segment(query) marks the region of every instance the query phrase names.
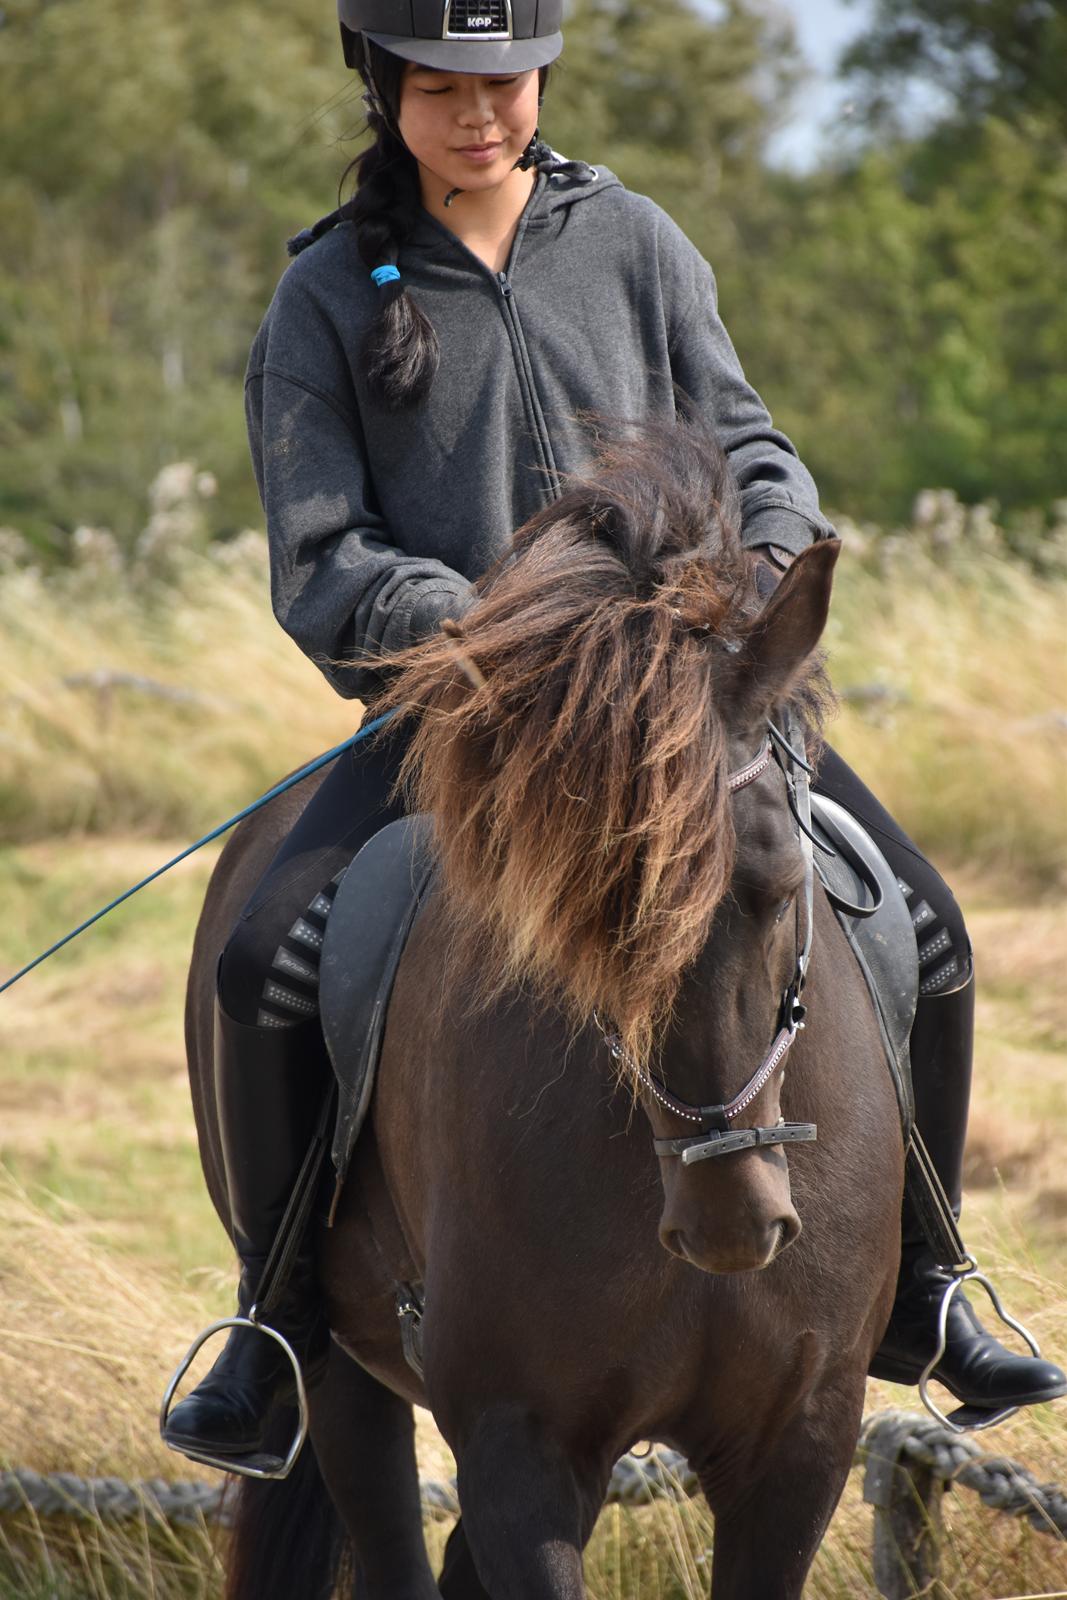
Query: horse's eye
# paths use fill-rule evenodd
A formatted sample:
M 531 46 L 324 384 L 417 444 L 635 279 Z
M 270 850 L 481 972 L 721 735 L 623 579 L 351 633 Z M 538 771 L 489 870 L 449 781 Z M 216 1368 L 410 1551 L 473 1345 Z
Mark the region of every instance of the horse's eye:
M 795 897 L 791 895 L 783 901 L 779 908 L 775 918 L 776 925 L 781 922 L 793 904 Z

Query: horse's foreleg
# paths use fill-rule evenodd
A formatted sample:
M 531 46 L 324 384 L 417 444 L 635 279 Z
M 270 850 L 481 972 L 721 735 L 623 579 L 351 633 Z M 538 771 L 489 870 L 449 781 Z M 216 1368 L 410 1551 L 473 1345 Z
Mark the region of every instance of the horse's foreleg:
M 606 1473 L 577 1467 L 554 1440 L 516 1407 L 498 1407 L 482 1413 L 471 1432 L 458 1447 L 458 1488 L 464 1516 L 442 1578 L 441 1593 L 449 1600 L 479 1600 L 483 1594 L 494 1600 L 584 1600 L 581 1552 L 591 1532 L 605 1490 Z M 475 1575 L 482 1588 L 472 1584 Z
M 311 1395 L 312 1435 L 322 1474 L 356 1552 L 359 1575 L 355 1592 L 360 1600 L 438 1600 L 438 1590 L 429 1565 L 423 1537 L 412 1407 L 386 1388 L 338 1348 L 333 1347 L 325 1380 Z
M 478 1575 L 466 1536 L 466 1531 L 461 1517 L 453 1529 L 447 1541 L 439 1584 L 439 1591 L 444 1600 L 491 1600 Z
M 730 1471 L 714 1459 L 698 1468 L 698 1476 L 715 1517 L 712 1600 L 801 1600 L 806 1578 L 848 1476 L 862 1416 L 863 1378 L 820 1395 L 760 1456 L 756 1472 Z

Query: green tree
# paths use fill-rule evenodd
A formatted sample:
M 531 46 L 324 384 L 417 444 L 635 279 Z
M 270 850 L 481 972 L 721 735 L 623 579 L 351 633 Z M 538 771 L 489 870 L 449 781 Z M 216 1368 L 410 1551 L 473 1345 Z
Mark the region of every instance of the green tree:
M 0 145 L 5 150 L 0 202 L 5 220 L 0 257 L 0 521 L 13 522 L 42 546 L 61 550 L 73 525 L 103 521 L 127 537 L 140 525 L 147 482 L 167 459 L 193 454 L 223 479 L 222 515 L 238 523 L 257 514 L 243 440 L 239 379 L 253 331 L 284 261 L 284 237 L 328 207 L 341 163 L 330 146 L 357 119 L 329 8 L 314 0 L 182 0 L 8 0 L 0 21 Z
M 686 0 L 575 0 L 567 19 L 565 56 L 546 105 L 545 130 L 552 143 L 567 153 L 609 165 L 631 188 L 653 195 L 719 265 L 736 246 L 735 210 L 752 203 L 766 184 L 763 161 L 767 143 L 782 121 L 802 70 L 791 20 L 783 10 L 762 0 L 728 0 L 712 14 Z
M 1065 493 L 1062 439 L 1067 436 L 1067 219 L 1064 108 L 1056 93 L 1064 6 L 999 0 L 879 0 L 873 31 L 852 54 L 850 69 L 888 103 L 904 76 L 936 71 L 954 95 L 952 117 L 920 139 L 904 140 L 881 123 L 849 160 L 802 178 L 770 171 L 765 152 L 799 78 L 793 31 L 773 0 L 725 0 L 712 11 L 695 0 L 573 0 L 564 58 L 550 85 L 543 132 L 561 151 L 609 166 L 672 213 L 717 270 L 723 312 L 750 376 L 802 450 L 831 506 L 881 519 L 902 514 L 917 488 L 943 483 L 968 498 L 994 496 L 1010 507 L 1044 503 Z M 334 205 L 336 182 L 362 137 L 358 85 L 342 64 L 330 0 L 6 0 L 0 27 L 0 518 L 62 558 L 74 526 L 104 523 L 129 540 L 142 525 L 146 484 L 166 461 L 188 456 L 220 479 L 213 531 L 222 534 L 260 517 L 244 436 L 241 381 L 249 343 L 285 262 L 284 238 Z M 1026 13 L 1017 37 L 1007 21 Z
M 1010 121 L 1028 114 L 1049 118 L 1067 134 L 1067 9 L 1062 0 L 877 0 L 870 23 L 842 59 L 841 72 L 856 82 L 869 119 L 881 124 L 893 121 L 901 84 L 912 78 L 927 81 L 949 96 L 959 117 L 971 123 L 991 114 Z
M 831 506 L 880 521 L 904 517 L 914 494 L 924 486 L 950 486 L 966 500 L 995 499 L 1007 508 L 1046 507 L 1067 490 L 1067 171 L 1058 132 L 1033 119 L 1013 124 L 987 117 L 949 162 L 936 139 L 871 147 L 850 167 L 782 181 L 781 204 L 758 234 L 743 226 L 747 272 L 723 279 L 722 296 L 734 337 L 778 421 L 793 435 Z

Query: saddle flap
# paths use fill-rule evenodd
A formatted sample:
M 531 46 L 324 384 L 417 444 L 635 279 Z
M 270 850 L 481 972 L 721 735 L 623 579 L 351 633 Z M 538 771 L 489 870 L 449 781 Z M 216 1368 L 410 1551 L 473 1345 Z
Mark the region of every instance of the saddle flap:
M 909 1041 L 918 995 L 918 961 L 915 935 L 908 906 L 896 877 L 881 851 L 858 821 L 835 801 L 814 792 L 811 796 L 812 822 L 817 839 L 836 853 L 831 856 L 816 850 L 817 871 L 861 969 L 876 1008 L 897 1094 L 906 1138 L 910 1133 L 913 1110 L 909 1049 Z
M 373 836 L 355 856 L 339 886 L 328 918 L 320 960 L 320 1006 L 323 1030 L 339 1086 L 339 1103 L 332 1155 L 339 1182 L 343 1179 L 371 1098 L 393 982 L 410 929 L 433 876 L 432 818 L 416 816 L 393 821 Z

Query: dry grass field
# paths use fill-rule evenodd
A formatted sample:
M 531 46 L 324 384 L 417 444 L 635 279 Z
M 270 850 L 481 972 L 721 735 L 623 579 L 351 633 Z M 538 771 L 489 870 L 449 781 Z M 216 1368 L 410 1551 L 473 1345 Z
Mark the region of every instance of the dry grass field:
M 892 545 L 845 560 L 829 643 L 838 688 L 862 692 L 847 701 L 831 737 L 948 872 L 970 920 L 980 976 L 979 1047 L 968 1171 L 967 1240 L 1053 1357 L 1067 1360 L 1067 1172 L 1064 1168 L 1067 927 L 1063 906 L 1067 851 L 1064 584 L 1034 579 L 995 550 L 936 553 L 917 535 L 909 554 Z M 197 1470 L 161 1448 L 154 1423 L 161 1387 L 194 1330 L 231 1303 L 232 1263 L 201 1184 L 181 1050 L 181 994 L 192 929 L 214 854 L 202 851 L 0 998 L 0 1466 L 134 1479 L 195 1477 Z M 16 569 L 0 579 L 0 977 L 292 767 L 350 732 L 353 709 L 333 697 L 268 617 L 255 540 L 223 557 L 190 554 L 163 587 L 86 567 L 59 581 Z M 32 1517 L 0 1517 L 0 1596 L 5 1600 L 217 1600 L 221 1533 Z M 711 1525 L 695 1505 L 605 1512 L 588 1558 L 588 1590 L 595 1600 L 686 1600 L 707 1594 Z M 948 1495 L 943 1600 L 990 1600 L 1067 1593 L 1067 1547 L 984 1509 L 964 1490 Z M 854 1473 L 807 1590 L 820 1600 L 872 1595 L 869 1515 Z M 1067 1485 L 1067 1404 L 1015 1417 L 987 1442 L 1048 1480 Z M 448 1452 L 425 1418 L 419 1435 L 424 1476 L 448 1476 Z M 868 1408 L 915 1403 L 914 1392 L 871 1383 Z M 448 1524 L 432 1523 L 428 1537 L 439 1549 Z

